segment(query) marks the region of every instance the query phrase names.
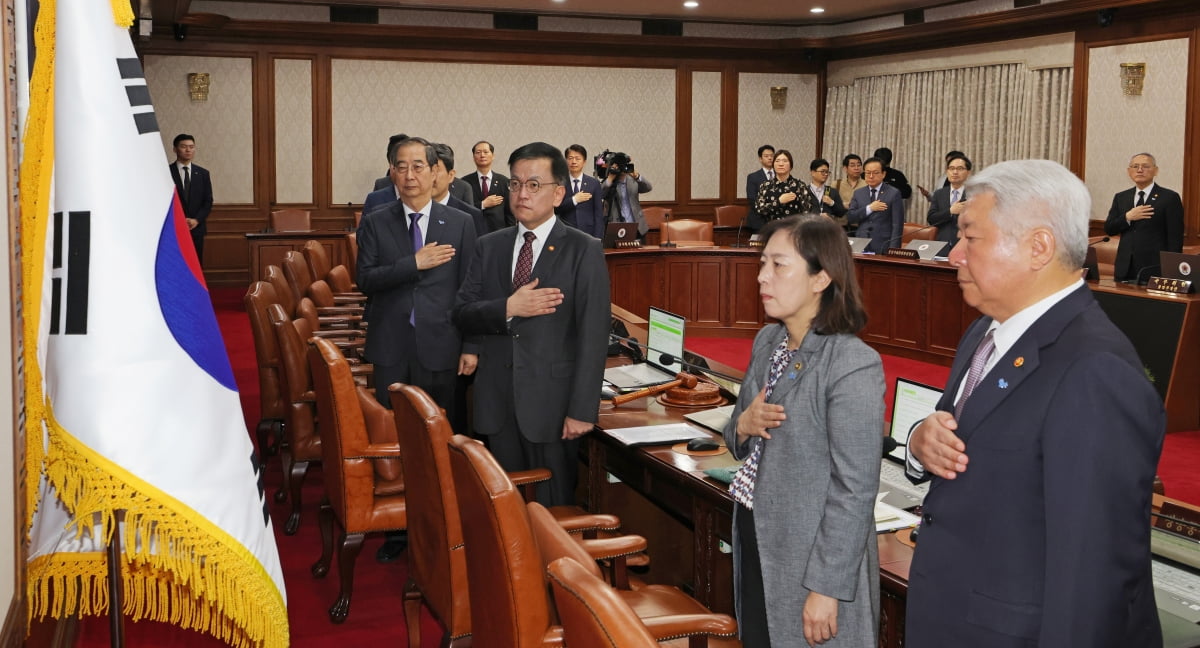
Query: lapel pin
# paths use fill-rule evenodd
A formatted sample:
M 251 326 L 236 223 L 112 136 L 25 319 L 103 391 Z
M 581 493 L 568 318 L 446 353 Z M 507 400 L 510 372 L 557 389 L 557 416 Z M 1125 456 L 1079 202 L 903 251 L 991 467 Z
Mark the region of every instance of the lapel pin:
M 439 226 L 440 225 L 444 225 L 445 223 L 445 221 L 441 219 L 438 219 Z
M 1019 356 L 1014 360 L 1013 365 L 1014 367 L 1018 368 L 1022 367 L 1025 361 L 1024 358 Z
M 550 246 L 549 246 L 546 248 L 550 251 L 554 251 L 555 249 L 556 248 L 552 245 Z
M 1006 389 L 1008 385 L 1007 381 L 1005 379 L 1001 378 L 1000 378 L 998 382 L 998 387 L 1001 389 Z
M 796 379 L 798 374 L 794 371 L 790 372 L 789 371 L 788 377 L 791 381 Z
M 799 362 L 794 363 L 794 369 L 798 371 L 802 369 L 803 365 Z

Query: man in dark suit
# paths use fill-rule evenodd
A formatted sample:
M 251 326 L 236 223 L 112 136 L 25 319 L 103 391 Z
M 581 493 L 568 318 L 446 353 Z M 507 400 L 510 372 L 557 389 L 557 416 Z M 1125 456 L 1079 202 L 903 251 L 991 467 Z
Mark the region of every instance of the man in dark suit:
M 912 188 L 905 174 L 899 170 L 891 167 L 893 154 L 890 148 L 883 147 L 875 150 L 872 157 L 881 161 L 884 169 L 884 175 L 883 182 L 896 188 L 900 193 L 903 199 L 908 200 L 912 194 Z
M 1164 408 L 1131 344 L 1100 308 L 1079 273 L 1086 249 L 1091 197 L 1082 182 L 1062 166 L 1050 161 L 1024 160 L 994 164 L 966 183 L 970 198 L 958 224 L 964 237 L 950 254 L 966 302 L 984 314 L 964 334 L 938 409 L 918 426 L 909 440 L 909 477 L 932 476 L 909 578 L 906 645 L 990 648 L 1028 646 L 1047 648 L 1161 646 L 1162 641 L 1151 575 L 1149 520 L 1153 482 L 1165 429 Z
M 567 223 L 598 238 L 603 238 L 606 227 L 606 223 L 603 209 L 602 188 L 599 180 L 583 172 L 588 158 L 586 148 L 578 144 L 572 144 L 564 152 L 569 172 L 564 199 L 555 210 L 556 215 Z
M 746 182 L 746 195 L 748 206 L 746 221 L 746 228 L 754 233 L 765 224 L 765 218 L 755 210 L 758 191 L 762 183 L 774 178 L 773 164 L 776 150 L 770 145 L 759 146 L 758 155 L 762 168 L 748 174 Z
M 207 218 L 212 210 L 213 200 L 211 179 L 209 171 L 192 162 L 195 155 L 195 138 L 188 134 L 178 134 L 172 142 L 177 159 L 169 167 L 180 200 L 195 249 L 198 262 L 203 263 L 203 249 Z
M 905 209 L 903 198 L 899 190 L 883 181 L 885 176 L 885 167 L 882 161 L 876 158 L 869 158 L 864 164 L 864 175 L 867 185 L 855 191 L 846 215 L 849 225 L 858 225 L 857 236 L 872 239 L 865 251 L 880 254 L 886 252 L 889 247 L 900 247 L 902 238 Z
M 373 192 L 393 186 L 393 182 L 391 176 L 391 168 L 393 164 L 393 150 L 398 142 L 409 139 L 405 133 L 392 135 L 389 139 L 386 155 L 388 162 L 388 171 L 383 177 L 376 179 L 374 183 Z M 367 210 L 364 208 L 362 213 L 365 214 Z
M 1105 233 L 1110 236 L 1120 235 L 1113 275 L 1116 280 L 1145 282 L 1160 264 L 1159 251 L 1181 252 L 1183 242 L 1183 209 L 1180 196 L 1175 192 L 1157 185 L 1154 181 L 1158 171 L 1154 157 L 1147 153 L 1139 153 L 1130 160 L 1128 173 L 1135 186 L 1115 195 L 1105 223 Z
M 434 143 L 433 146 L 439 162 L 434 168 L 433 191 L 433 200 L 450 208 L 456 209 L 470 216 L 478 237 L 478 232 L 486 230 L 486 223 L 482 211 L 465 202 L 454 195 L 454 181 L 458 180 L 454 175 L 454 154 L 451 146 L 441 143 Z
M 508 178 L 501 174 L 495 173 L 491 169 L 494 158 L 494 146 L 486 141 L 480 141 L 473 146 L 472 153 L 476 171 L 464 176 L 463 180 L 470 185 L 473 193 L 473 204 L 483 212 L 488 225 L 488 232 L 492 232 L 515 224 L 508 200 Z
M 592 429 L 597 418 L 611 316 L 608 273 L 600 241 L 558 220 L 553 209 L 564 197 L 568 172 L 563 154 L 549 144 L 538 142 L 518 148 L 509 159 L 510 173 L 519 186 L 510 196 L 518 225 L 480 238 L 467 277 L 458 295 L 453 320 L 465 336 L 482 335 L 480 362 L 474 393 L 476 431 L 487 436 L 490 450 L 507 471 L 544 467 L 552 470 L 552 480 L 538 488 L 538 501 L 554 505 L 574 503 L 580 438 Z
M 966 194 L 963 187 L 972 170 L 972 163 L 965 155 L 957 154 L 947 160 L 946 176 L 949 184 L 936 190 L 930 197 L 930 207 L 927 214 L 928 225 L 937 227 L 937 240 L 952 244 L 957 243 L 958 229 L 958 218 L 965 207 Z
M 466 276 L 469 251 L 474 248 L 476 237 L 473 223 L 466 214 L 435 202 L 431 199 L 434 167 L 439 162 L 432 146 L 421 138 L 411 138 L 397 144 L 392 171 L 401 199 L 364 214 L 358 232 L 357 286 L 372 299 L 367 314 L 368 330 L 365 350 L 367 359 L 374 364 L 374 384 L 379 402 L 389 405 L 387 386 L 397 381 L 421 387 L 447 412 L 453 412 L 457 375 L 473 373 L 478 360 L 477 350 L 465 343 L 451 322 L 450 315 L 458 289 Z M 403 540 L 391 536 L 376 558 L 385 561 L 395 558 L 403 548 Z

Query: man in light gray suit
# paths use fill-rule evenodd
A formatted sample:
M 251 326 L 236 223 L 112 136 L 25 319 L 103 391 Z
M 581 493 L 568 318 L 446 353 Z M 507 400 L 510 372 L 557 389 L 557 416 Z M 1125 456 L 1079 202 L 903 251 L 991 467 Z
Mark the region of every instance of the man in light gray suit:
M 872 239 L 865 251 L 881 254 L 887 251 L 889 247 L 900 247 L 905 217 L 904 200 L 899 189 L 884 182 L 885 168 L 882 159 L 870 158 L 864 164 L 864 177 L 868 185 L 856 190 L 847 212 L 847 220 L 850 225 L 858 225 L 857 237 Z
M 632 159 L 627 159 L 629 164 L 610 169 L 603 183 L 605 216 L 608 222 L 637 222 L 639 237 L 644 237 L 648 229 L 647 223 L 640 203 L 639 194 L 646 193 L 652 190 L 652 184 L 634 169 Z

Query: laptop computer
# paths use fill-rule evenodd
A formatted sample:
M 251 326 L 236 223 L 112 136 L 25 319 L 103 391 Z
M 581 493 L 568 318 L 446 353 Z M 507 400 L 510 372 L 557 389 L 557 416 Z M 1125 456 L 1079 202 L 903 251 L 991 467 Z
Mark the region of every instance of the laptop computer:
M 921 260 L 931 260 L 937 257 L 944 257 L 948 251 L 950 244 L 943 241 L 915 239 L 911 241 L 903 247 L 907 249 L 916 250 Z
M 637 241 L 638 231 L 637 223 L 612 222 L 607 224 L 605 234 L 602 240 L 604 248 L 611 248 L 628 247 Z
M 862 254 L 871 242 L 871 238 L 859 237 L 848 237 L 848 239 L 852 254 Z
M 897 378 L 895 382 L 893 405 L 889 437 L 896 442 L 897 446 L 882 459 L 879 493 L 888 492 L 883 502 L 902 509 L 908 509 L 921 504 L 929 488 L 928 482 L 917 485 L 912 484 L 905 475 L 906 445 L 911 431 L 930 414 L 934 412 L 943 392 L 939 389 L 903 378 Z
M 603 379 L 624 390 L 635 389 L 664 383 L 673 380 L 676 374 L 683 370 L 681 360 L 684 354 L 685 318 L 656 307 L 650 307 L 647 328 L 646 361 L 643 363 L 607 368 Z
M 1161 251 L 1160 256 L 1160 268 L 1161 276 L 1172 279 L 1189 280 L 1195 283 L 1200 281 L 1200 255 Z

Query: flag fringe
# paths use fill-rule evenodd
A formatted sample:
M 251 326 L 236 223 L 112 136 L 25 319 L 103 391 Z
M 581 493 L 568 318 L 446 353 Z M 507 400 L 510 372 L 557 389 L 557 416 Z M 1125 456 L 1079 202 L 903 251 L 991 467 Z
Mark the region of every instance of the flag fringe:
M 95 536 L 98 524 L 105 543 L 112 541 L 115 511 L 125 511 L 122 541 L 124 613 L 133 620 L 150 619 L 206 632 L 238 648 L 285 648 L 288 644 L 287 609 L 261 564 L 228 534 L 205 519 L 186 515 L 187 508 L 74 440 L 50 416 L 51 440 L 47 455 L 47 477 L 73 515 L 76 536 Z M 106 614 L 109 606 L 104 554 L 56 553 L 30 560 L 28 573 L 29 617 Z

